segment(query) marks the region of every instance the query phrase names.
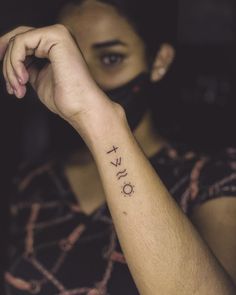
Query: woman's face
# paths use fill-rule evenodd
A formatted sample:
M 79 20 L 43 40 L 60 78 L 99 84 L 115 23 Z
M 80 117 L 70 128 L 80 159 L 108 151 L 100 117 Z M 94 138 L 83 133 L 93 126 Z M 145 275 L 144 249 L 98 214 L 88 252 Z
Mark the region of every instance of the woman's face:
M 141 73 L 148 70 L 146 55 L 145 44 L 134 30 L 127 20 L 121 15 L 112 6 L 93 0 L 88 0 L 80 6 L 69 5 L 64 8 L 60 16 L 59 21 L 68 27 L 74 36 L 82 52 L 94 79 L 103 90 L 109 90 L 120 86 L 128 82 Z

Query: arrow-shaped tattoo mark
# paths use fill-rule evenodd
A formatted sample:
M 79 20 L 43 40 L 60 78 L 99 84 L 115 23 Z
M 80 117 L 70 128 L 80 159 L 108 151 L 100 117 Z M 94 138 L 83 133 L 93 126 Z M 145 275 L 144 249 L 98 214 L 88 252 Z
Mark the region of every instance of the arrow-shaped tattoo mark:
M 122 161 L 121 157 L 117 159 L 116 160 L 115 164 L 114 162 L 111 162 L 112 165 L 116 167 L 120 166 L 121 165 L 121 161 Z

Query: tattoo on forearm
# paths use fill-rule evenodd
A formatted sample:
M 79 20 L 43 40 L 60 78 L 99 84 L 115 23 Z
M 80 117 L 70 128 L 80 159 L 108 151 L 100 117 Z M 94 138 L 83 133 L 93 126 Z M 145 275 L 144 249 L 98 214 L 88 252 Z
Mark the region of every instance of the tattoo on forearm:
M 119 181 L 122 177 L 123 178 L 126 177 L 128 174 L 126 169 L 124 169 L 124 170 L 117 173 L 116 175 Z
M 123 192 L 124 196 L 131 196 L 134 192 L 134 185 L 133 185 L 130 183 L 125 183 L 122 189 L 122 194 Z
M 108 151 L 107 154 L 111 154 L 113 152 L 117 153 L 115 152 L 120 148 L 113 146 L 112 150 Z
M 117 159 L 116 158 L 116 162 L 112 162 L 110 163 L 116 167 L 121 166 L 122 158 L 121 157 Z
M 115 159 L 111 161 L 110 160 L 110 164 L 116 168 L 122 168 L 116 174 L 117 179 L 119 182 L 122 178 L 126 178 L 128 176 L 128 172 L 126 168 L 121 167 L 123 162 L 121 157 L 119 157 Z M 121 193 L 126 197 L 131 197 L 134 193 L 134 187 L 136 187 L 129 182 L 124 182 L 121 188 L 122 188 Z M 117 154 L 117 152 L 119 149 L 119 147 L 114 146 L 106 153 L 109 155 L 114 153 Z

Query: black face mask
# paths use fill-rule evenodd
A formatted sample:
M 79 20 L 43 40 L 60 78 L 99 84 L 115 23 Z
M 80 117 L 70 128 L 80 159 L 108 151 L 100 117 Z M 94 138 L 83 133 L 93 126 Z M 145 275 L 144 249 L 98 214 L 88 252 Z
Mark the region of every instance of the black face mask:
M 113 101 L 120 104 L 124 108 L 129 125 L 133 132 L 137 127 L 144 115 L 148 107 L 148 97 L 151 87 L 152 89 L 152 83 L 150 82 L 149 73 L 142 73 L 136 77 L 131 81 L 124 85 L 115 89 L 105 92 L 108 97 Z
M 147 73 L 142 73 L 134 79 L 126 84 L 118 88 L 105 92 L 106 95 L 113 101 L 120 104 L 124 109 L 126 113 L 127 120 L 132 131 L 134 131 L 137 127 L 141 121 L 148 107 L 149 103 L 148 99 L 151 94 L 152 84 L 150 81 L 149 74 Z M 56 152 L 61 152 L 66 153 L 75 151 L 82 148 L 85 148 L 85 144 L 82 139 L 76 131 L 66 122 L 58 116 L 53 115 L 50 123 L 52 132 L 52 140 L 53 146 Z

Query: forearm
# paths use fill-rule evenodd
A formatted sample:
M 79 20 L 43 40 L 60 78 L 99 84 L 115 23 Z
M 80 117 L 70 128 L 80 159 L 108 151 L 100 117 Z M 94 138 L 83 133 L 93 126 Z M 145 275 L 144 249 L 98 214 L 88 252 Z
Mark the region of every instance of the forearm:
M 106 115 L 94 117 L 94 122 L 87 126 L 87 143 L 95 159 L 105 191 L 108 204 L 119 239 L 129 267 L 140 293 L 144 295 L 158 294 L 234 294 L 235 290 L 224 271 L 219 264 L 188 219 L 171 197 L 135 140 L 128 126 L 124 117 L 110 110 Z

